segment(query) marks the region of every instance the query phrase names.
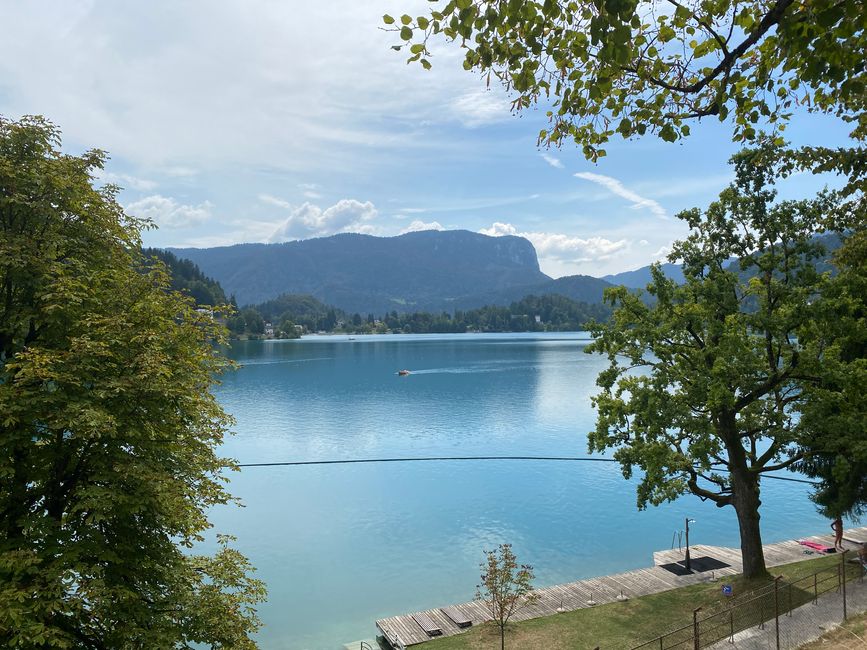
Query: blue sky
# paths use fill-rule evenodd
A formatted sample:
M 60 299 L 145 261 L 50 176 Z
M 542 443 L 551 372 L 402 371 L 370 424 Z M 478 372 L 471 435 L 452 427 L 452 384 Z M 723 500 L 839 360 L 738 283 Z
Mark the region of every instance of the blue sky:
M 421 228 L 460 228 L 492 234 L 520 234 L 535 243 L 543 271 L 553 276 L 581 273 L 597 276 L 639 267 L 662 257 L 670 243 L 687 232 L 674 215 L 681 209 L 708 204 L 731 178 L 726 160 L 735 150 L 729 126 L 712 120 L 692 127 L 693 136 L 683 143 L 668 144 L 654 138 L 609 144 L 607 157 L 595 165 L 585 161 L 574 144 L 546 152 L 536 148 L 535 135 L 546 122 L 542 111 L 510 115 L 507 95 L 460 68 L 461 51 L 453 46 L 436 48 L 431 72 L 405 65 L 405 55 L 389 49 L 396 37 L 380 29 L 382 14 L 421 13 L 432 3 L 413 0 L 288 0 L 216 2 L 20 2 L 0 0 L 0 114 L 13 119 L 25 114 L 44 114 L 63 128 L 65 149 L 74 152 L 98 146 L 112 155 L 103 179 L 125 187 L 120 198 L 129 213 L 151 218 L 160 228 L 145 233 L 145 244 L 156 246 L 213 246 L 244 242 L 284 241 L 349 231 L 386 236 Z M 846 127 L 830 118 L 798 114 L 785 135 L 795 143 L 844 143 Z M 781 184 L 782 195 L 805 195 L 835 180 L 801 175 Z

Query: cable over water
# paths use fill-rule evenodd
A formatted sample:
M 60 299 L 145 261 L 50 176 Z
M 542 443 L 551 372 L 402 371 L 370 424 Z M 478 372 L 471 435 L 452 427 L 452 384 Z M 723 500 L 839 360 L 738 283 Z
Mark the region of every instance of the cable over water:
M 303 461 L 292 461 L 249 463 L 239 463 L 236 467 L 264 467 L 328 465 L 384 463 L 422 462 L 443 461 L 543 461 L 568 462 L 619 462 L 615 459 L 599 457 L 544 456 L 515 455 L 511 456 L 447 456 L 425 457 L 398 457 L 342 459 Z M 761 478 L 809 484 L 814 485 L 818 483 L 809 480 L 768 474 Z

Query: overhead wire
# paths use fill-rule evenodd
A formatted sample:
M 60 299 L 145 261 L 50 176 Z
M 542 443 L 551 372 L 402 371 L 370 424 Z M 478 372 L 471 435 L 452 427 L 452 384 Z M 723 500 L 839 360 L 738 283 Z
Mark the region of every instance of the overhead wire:
M 509 456 L 491 455 L 483 456 L 449 456 L 403 457 L 365 458 L 294 461 L 284 461 L 253 463 L 236 463 L 237 467 L 280 467 L 360 464 L 423 462 L 450 461 L 540 461 L 569 462 L 619 462 L 615 459 L 600 457 L 576 456 L 542 456 L 520 455 Z M 816 485 L 817 482 L 806 479 L 768 474 L 761 478 Z

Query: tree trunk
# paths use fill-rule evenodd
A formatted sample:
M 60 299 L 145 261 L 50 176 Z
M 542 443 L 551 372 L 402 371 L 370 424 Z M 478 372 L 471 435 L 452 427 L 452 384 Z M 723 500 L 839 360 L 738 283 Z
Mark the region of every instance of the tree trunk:
M 504 650 L 505 646 L 505 640 L 504 642 L 505 632 L 505 627 L 503 624 L 500 628 L 501 632 L 501 650 Z
M 761 503 L 758 477 L 745 470 L 732 470 L 732 502 L 736 511 L 739 526 L 743 568 L 745 578 L 757 578 L 769 576 L 765 563 L 761 536 L 759 507 Z

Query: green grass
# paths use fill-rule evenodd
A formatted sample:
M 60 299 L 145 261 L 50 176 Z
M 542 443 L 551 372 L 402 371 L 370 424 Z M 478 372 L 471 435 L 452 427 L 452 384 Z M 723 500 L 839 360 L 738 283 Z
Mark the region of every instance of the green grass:
M 724 606 L 726 598 L 721 592 L 722 583 L 733 585 L 734 598 L 771 584 L 768 580 L 746 580 L 741 576 L 733 576 L 717 582 L 693 585 L 638 598 L 511 624 L 507 627 L 506 646 L 512 648 L 532 648 L 590 650 L 598 646 L 604 649 L 631 648 L 671 630 L 691 623 L 693 610 L 700 605 L 706 612 Z M 488 623 L 474 628 L 465 633 L 424 644 L 425 650 L 478 650 L 499 647 L 499 630 L 494 624 Z M 773 575 L 781 575 L 789 583 L 823 568 L 835 569 L 840 561 L 838 557 L 825 556 L 771 568 Z M 785 599 L 781 599 L 780 606 L 785 607 Z

